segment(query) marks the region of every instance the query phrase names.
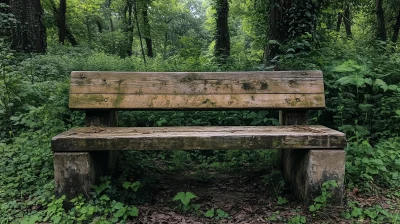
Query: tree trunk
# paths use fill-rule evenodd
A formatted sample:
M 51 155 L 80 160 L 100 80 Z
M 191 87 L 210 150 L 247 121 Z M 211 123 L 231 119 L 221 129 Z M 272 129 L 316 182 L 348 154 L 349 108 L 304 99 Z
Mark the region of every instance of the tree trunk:
M 382 1 L 384 0 L 376 0 L 376 5 L 377 23 L 377 38 L 382 41 L 386 41 L 387 39 L 386 29 L 385 24 L 384 13 L 382 5 L 383 4 Z
M 112 18 L 112 13 L 109 13 L 108 17 L 109 16 L 110 27 L 110 31 L 113 32 L 114 30 L 114 26 Z M 111 7 L 111 1 L 113 0 L 108 0 L 107 4 L 107 8 L 110 9 Z
M 124 31 L 127 33 L 127 48 L 126 50 L 127 56 L 132 56 L 133 52 L 132 50 L 133 38 L 133 33 L 134 29 L 133 22 L 133 0 L 126 0 L 126 5 L 124 11 L 125 23 L 126 23 Z
M 216 26 L 217 24 L 216 30 L 215 41 L 216 39 L 215 45 L 214 54 L 218 62 L 219 63 L 224 64 L 228 61 L 227 60 L 230 55 L 230 37 L 229 32 L 228 21 L 229 5 L 228 0 L 216 0 L 215 4 L 216 14 Z
M 153 52 L 151 34 L 151 30 L 148 17 L 148 7 L 147 3 L 144 3 L 144 7 L 142 13 L 143 17 L 144 29 L 144 37 L 146 44 L 147 52 L 147 56 L 149 57 L 153 57 Z
M 146 59 L 143 46 L 141 33 L 140 30 L 138 18 L 137 11 L 137 2 L 135 1 L 134 5 L 134 9 L 136 24 L 138 32 L 140 43 L 142 55 L 145 66 L 146 64 Z
M 269 18 L 268 41 L 266 45 L 265 54 L 265 58 L 264 60 L 266 65 L 271 65 L 271 60 L 277 56 L 279 52 L 279 45 L 285 42 L 288 36 L 289 25 L 284 18 L 287 17 L 288 12 L 292 5 L 292 0 L 271 0 L 270 3 Z
M 343 17 L 343 14 L 340 12 L 338 12 L 338 18 L 336 26 L 336 31 L 339 32 L 340 32 L 341 25 Z
M 351 24 L 351 20 L 350 7 L 348 6 L 347 5 L 344 11 L 344 23 L 347 36 L 347 37 L 352 38 Z
M 103 32 L 103 27 L 102 23 L 100 19 L 98 19 L 97 18 L 96 23 L 98 30 L 98 32 L 101 33 Z
M 54 1 L 55 0 L 49 0 L 54 18 L 54 20 L 58 29 L 60 29 L 60 15 L 59 10 L 56 5 Z M 65 25 L 65 36 L 71 44 L 73 46 L 77 46 L 78 44 L 78 43 L 74 36 L 67 25 Z
M 395 43 L 397 42 L 399 34 L 400 26 L 400 9 L 396 18 L 396 22 L 393 27 L 393 31 L 392 42 Z
M 15 27 L 12 28 L 11 39 L 11 48 L 17 51 L 22 52 L 28 52 L 45 53 L 47 47 L 46 40 L 46 30 L 44 25 L 42 21 L 43 10 L 41 5 L 40 0 L 10 0 L 10 12 L 14 15 L 16 20 L 18 21 Z
M 58 18 L 59 25 L 58 23 L 59 31 L 59 41 L 63 46 L 65 42 L 66 32 L 66 8 L 67 8 L 66 4 L 66 0 L 60 0 L 59 15 L 59 20 Z

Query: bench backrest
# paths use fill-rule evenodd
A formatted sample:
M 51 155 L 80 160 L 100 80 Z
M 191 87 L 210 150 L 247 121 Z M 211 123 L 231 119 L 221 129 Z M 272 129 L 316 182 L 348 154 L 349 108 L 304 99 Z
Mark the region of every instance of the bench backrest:
M 254 109 L 268 108 L 275 109 L 313 109 L 325 107 L 323 76 L 321 71 L 299 71 L 247 72 L 104 72 L 76 71 L 71 73 L 69 107 L 77 109 L 122 109 L 139 110 L 158 109 L 162 110 L 171 109 Z

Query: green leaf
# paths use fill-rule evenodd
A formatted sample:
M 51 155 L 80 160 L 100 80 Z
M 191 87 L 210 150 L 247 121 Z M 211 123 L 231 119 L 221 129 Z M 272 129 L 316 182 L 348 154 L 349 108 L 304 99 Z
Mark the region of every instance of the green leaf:
M 124 207 L 124 204 L 120 203 L 122 202 L 119 202 L 115 203 L 116 204 L 112 207 L 117 210 L 118 210 Z
M 178 192 L 176 196 L 173 198 L 173 202 L 174 201 L 180 200 L 183 205 L 187 206 L 190 202 L 190 200 L 197 197 L 197 196 L 190 192 Z
M 351 211 L 351 216 L 354 217 L 358 217 L 362 215 L 362 209 L 360 208 L 354 207 L 352 213 Z
M 102 195 L 99 199 L 102 201 L 108 201 L 111 199 L 106 195 Z
M 139 209 L 135 206 L 133 206 L 130 208 L 129 215 L 133 217 L 137 217 L 139 214 Z
M 127 209 L 128 208 L 124 207 L 120 209 L 114 214 L 114 217 L 118 218 L 123 216 L 125 213 Z
M 210 218 L 214 217 L 215 213 L 215 211 L 213 207 L 212 209 L 208 210 L 204 215 L 205 217 Z
M 278 199 L 277 204 L 280 205 L 286 204 L 288 201 L 286 199 L 279 196 Z
M 374 83 L 374 84 L 378 86 L 386 92 L 387 88 L 388 90 L 388 85 L 384 81 L 380 79 L 376 79 Z

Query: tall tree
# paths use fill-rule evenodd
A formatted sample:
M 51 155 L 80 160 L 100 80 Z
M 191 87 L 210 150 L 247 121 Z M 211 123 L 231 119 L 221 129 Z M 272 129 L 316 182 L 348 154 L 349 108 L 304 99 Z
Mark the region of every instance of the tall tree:
M 376 0 L 376 6 L 377 24 L 377 38 L 382 41 L 386 41 L 387 40 L 387 36 L 385 22 L 383 6 L 383 0 Z
M 60 17 L 60 10 L 57 6 L 54 0 L 49 0 L 50 7 L 54 18 L 54 21 L 59 31 L 59 35 L 60 33 L 60 24 L 62 24 L 62 22 L 60 22 L 61 18 Z M 73 34 L 69 28 L 69 27 L 66 23 L 64 29 L 65 34 L 65 38 L 68 39 L 69 43 L 73 46 L 77 46 L 78 44 L 77 40 L 76 39 Z M 59 37 L 59 42 L 61 42 L 62 43 L 60 38 Z M 64 38 L 64 42 L 65 44 L 65 40 Z
M 132 56 L 133 52 L 132 50 L 133 38 L 134 27 L 133 22 L 133 14 L 134 0 L 126 0 L 124 8 L 123 16 L 124 18 L 124 31 L 126 34 L 126 52 L 127 56 Z
M 140 42 L 141 50 L 144 63 L 146 66 L 146 59 L 145 55 L 142 41 L 142 37 L 139 24 L 138 15 L 137 5 L 137 1 L 135 1 L 134 5 L 134 9 L 136 24 L 139 38 Z
M 230 55 L 230 39 L 228 23 L 229 5 L 228 0 L 215 0 L 216 18 L 216 24 L 215 45 L 214 54 L 216 58 L 219 63 L 224 64 L 226 63 L 228 58 Z
M 348 2 L 343 2 L 344 6 L 341 4 L 340 3 L 340 7 L 345 7 L 344 8 L 343 12 L 339 12 L 338 15 L 337 23 L 336 27 L 336 31 L 339 32 L 341 27 L 341 24 L 344 23 L 346 33 L 347 37 L 352 38 L 353 35 L 352 32 L 351 28 L 352 24 L 351 12 L 350 7 L 350 3 Z
M 396 43 L 398 39 L 400 27 L 400 8 L 399 10 L 396 18 L 396 23 L 393 25 L 393 29 L 392 42 Z
M 351 24 L 352 23 L 351 16 L 350 6 L 348 5 L 347 5 L 344 10 L 344 12 L 343 16 L 344 16 L 343 20 L 345 27 L 345 29 L 347 37 L 353 38 L 352 37 Z
M 66 8 L 67 10 L 66 0 L 60 0 L 60 4 L 59 13 L 60 13 L 58 21 L 59 33 L 59 41 L 63 46 L 65 42 L 66 24 Z
M 287 15 L 293 3 L 292 0 L 271 0 L 270 3 L 268 31 L 268 42 L 267 42 L 264 56 L 265 58 L 264 60 L 266 65 L 269 65 L 272 59 L 278 54 L 279 50 L 279 44 L 284 43 L 288 35 L 289 26 L 288 21 L 284 19 Z
M 152 45 L 151 30 L 148 15 L 148 3 L 144 1 L 144 5 L 142 9 L 142 13 L 144 26 L 143 32 L 145 41 L 146 42 L 147 54 L 148 57 L 153 57 L 153 49 Z
M 14 15 L 17 22 L 16 26 L 13 27 L 11 33 L 11 48 L 20 52 L 29 52 L 44 53 L 47 47 L 46 40 L 46 30 L 42 20 L 43 15 L 43 11 L 42 6 L 40 0 L 9 0 L 10 8 L 10 13 Z

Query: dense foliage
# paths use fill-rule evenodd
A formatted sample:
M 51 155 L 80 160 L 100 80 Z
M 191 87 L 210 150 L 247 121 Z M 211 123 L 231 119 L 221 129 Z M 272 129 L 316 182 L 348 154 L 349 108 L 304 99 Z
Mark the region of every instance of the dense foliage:
M 216 14 L 215 1 L 181 0 L 166 1 L 154 0 L 121 1 L 87 0 L 68 0 L 66 19 L 67 28 L 65 45 L 59 44 L 58 1 L 43 0 L 44 22 L 47 29 L 47 54 L 22 53 L 13 50 L 9 38 L 0 34 L 0 223 L 33 223 L 37 222 L 70 223 L 113 223 L 135 218 L 141 211 L 136 207 L 151 200 L 151 189 L 155 188 L 154 177 L 142 177 L 142 173 L 147 170 L 155 174 L 162 172 L 154 163 L 155 159 L 167 164 L 166 170 L 173 172 L 188 168 L 199 170 L 199 178 L 207 178 L 206 169 L 229 171 L 243 170 L 243 165 L 254 167 L 269 166 L 276 169 L 271 163 L 277 156 L 274 151 L 185 152 L 127 153 L 121 162 L 120 177 L 113 182 L 106 178 L 102 184 L 93 188 L 90 199 L 79 197 L 72 200 L 73 209 L 66 211 L 62 210 L 63 198 L 54 198 L 52 154 L 49 140 L 58 133 L 83 123 L 83 112 L 68 110 L 69 73 L 74 70 L 131 71 L 220 71 L 321 69 L 324 75 L 327 109 L 310 113 L 310 123 L 319 123 L 345 132 L 349 141 L 346 162 L 346 178 L 348 195 L 358 194 L 364 197 L 383 195 L 395 205 L 383 207 L 379 204 L 366 204 L 349 197 L 347 205 L 342 208 L 341 217 L 348 220 L 393 223 L 399 222 L 400 174 L 400 60 L 399 41 L 396 36 L 398 5 L 391 1 L 382 3 L 388 38 L 382 41 L 382 27 L 376 25 L 378 15 L 372 12 L 375 6 L 374 1 L 343 1 L 299 4 L 303 1 L 295 1 L 288 9 L 290 21 L 277 21 L 287 23 L 290 38 L 280 41 L 269 37 L 271 1 L 263 0 L 229 1 L 229 18 L 230 55 L 223 64 L 214 57 L 215 44 Z M 235 125 L 277 125 L 277 111 L 231 111 L 127 112 L 119 112 L 119 126 Z M 229 218 L 229 214 L 218 207 L 204 210 L 191 201 L 197 196 L 190 192 L 177 192 L 172 204 L 179 212 L 203 216 L 216 220 Z M 324 212 L 331 211 L 326 206 L 330 189 L 335 183 L 326 183 L 324 193 L 306 212 L 307 220 L 322 217 Z M 9 6 L 0 1 L 0 26 L 10 30 L 18 22 L 8 10 Z M 298 215 L 284 219 L 276 213 L 265 219 L 278 222 L 305 223 L 306 217 Z M 278 205 L 287 203 L 281 185 L 273 185 Z M 346 30 L 340 29 L 337 15 L 351 15 L 351 23 L 344 23 Z M 274 46 L 276 56 L 265 62 L 267 50 Z M 265 176 L 266 183 L 275 178 L 276 171 Z M 151 38 L 152 55 L 146 38 Z

